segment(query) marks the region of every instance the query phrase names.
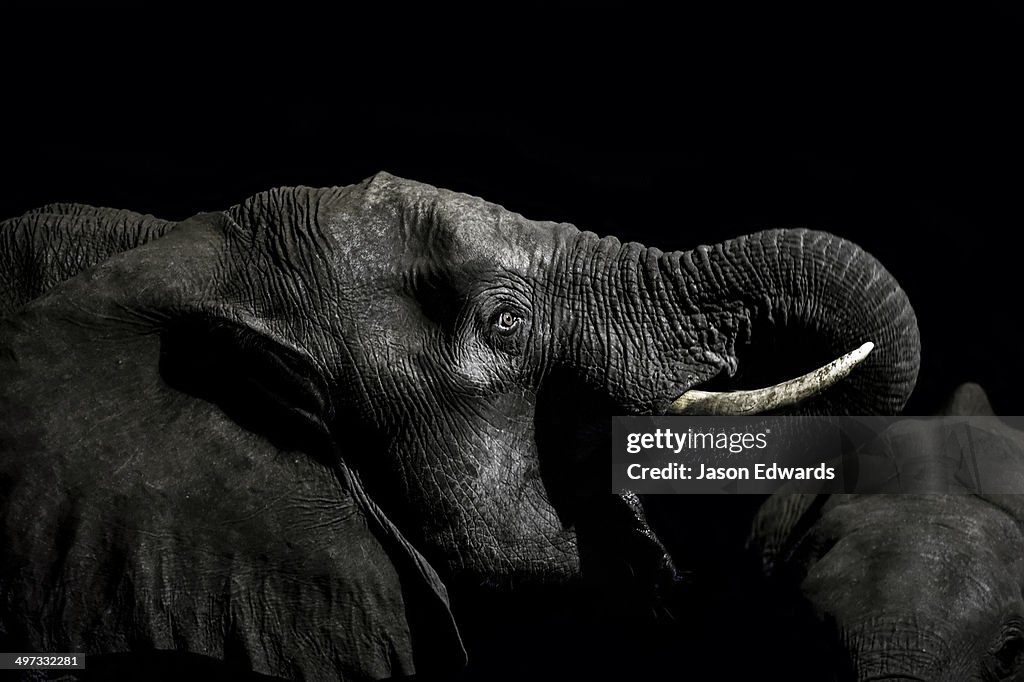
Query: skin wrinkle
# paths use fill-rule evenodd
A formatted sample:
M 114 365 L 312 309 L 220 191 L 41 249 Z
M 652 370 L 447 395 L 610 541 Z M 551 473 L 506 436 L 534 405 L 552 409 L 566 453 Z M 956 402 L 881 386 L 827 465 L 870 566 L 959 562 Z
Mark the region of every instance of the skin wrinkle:
M 620 365 L 617 369 L 623 377 L 634 376 L 630 372 L 630 357 L 643 357 L 644 355 L 640 340 L 649 341 L 645 333 L 645 326 L 639 317 L 639 313 L 634 307 L 627 304 L 621 306 L 624 317 L 623 325 L 625 329 L 620 337 L 625 341 L 624 345 L 633 347 L 634 353 L 627 349 L 615 354 L 619 361 Z M 637 256 L 634 267 L 629 267 L 629 261 L 632 255 L 621 257 L 622 268 L 626 281 L 626 290 L 636 290 L 642 293 L 642 299 L 647 308 L 653 307 L 653 298 L 650 294 L 648 277 L 641 274 L 646 264 L 647 249 L 636 244 Z M 610 296 L 609 301 L 615 301 L 616 296 Z
M 0 223 L 0 241 L 8 257 L 0 271 L 3 295 L 0 299 L 0 316 L 5 315 L 77 273 L 115 254 L 146 242 L 171 229 L 175 224 L 128 211 L 116 211 L 71 205 L 52 205 Z
M 912 678 L 915 673 L 927 675 L 927 679 L 934 679 L 937 673 L 949 673 L 958 652 L 951 649 L 948 644 L 950 640 L 946 632 L 932 632 L 933 623 L 922 623 L 915 615 L 904 618 L 879 617 L 860 624 L 853 630 L 842 630 L 841 637 L 852 652 L 854 663 L 862 674 L 875 676 L 874 671 L 880 676 L 893 674 Z M 906 652 L 905 658 L 895 655 L 894 651 Z
M 615 375 L 613 364 L 619 355 L 612 352 L 613 344 L 612 338 L 613 330 L 618 332 L 615 337 L 620 338 L 627 332 L 624 328 L 615 329 L 615 323 L 619 322 L 618 317 L 610 309 L 610 301 L 611 297 L 609 294 L 611 277 L 605 277 L 603 267 L 598 276 L 592 276 L 592 280 L 598 284 L 594 288 L 600 310 L 596 312 L 592 319 L 609 321 L 599 327 L 603 332 L 603 346 L 599 350 L 599 357 L 603 358 L 605 380 Z M 618 274 L 621 276 L 624 259 L 623 253 L 620 249 L 617 253 L 617 257 L 613 262 L 619 267 Z M 627 295 L 633 294 L 627 283 Z M 594 267 L 599 267 L 600 263 L 596 261 Z M 621 247 L 616 241 L 614 246 Z

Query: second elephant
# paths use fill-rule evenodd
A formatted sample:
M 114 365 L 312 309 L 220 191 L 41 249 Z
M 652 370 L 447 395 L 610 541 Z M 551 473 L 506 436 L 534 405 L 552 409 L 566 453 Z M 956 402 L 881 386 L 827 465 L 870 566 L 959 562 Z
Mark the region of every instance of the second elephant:
M 755 521 L 751 544 L 785 619 L 781 631 L 793 633 L 785 659 L 809 663 L 801 673 L 808 679 L 865 680 L 924 680 L 935 682 L 1024 680 L 1024 501 L 1020 494 L 960 494 L 951 492 L 926 494 L 802 495 L 776 494 L 763 505 Z M 965 383 L 949 401 L 943 414 L 955 416 L 989 416 L 985 420 L 905 421 L 892 426 L 879 440 L 920 475 L 932 468 L 932 480 L 955 482 L 966 451 L 981 461 L 969 474 L 989 479 L 988 487 L 1019 491 L 1024 483 L 1024 434 L 993 417 L 986 396 L 979 386 Z

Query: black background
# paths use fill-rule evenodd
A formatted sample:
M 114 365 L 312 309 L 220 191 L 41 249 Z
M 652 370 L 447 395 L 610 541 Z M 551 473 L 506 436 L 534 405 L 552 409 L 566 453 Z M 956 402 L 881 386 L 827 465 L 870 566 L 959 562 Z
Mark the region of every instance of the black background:
M 129 9 L 75 12 L 59 7 L 6 16 L 0 31 L 3 85 L 0 109 L 0 216 L 9 217 L 49 201 L 73 201 L 131 209 L 173 219 L 228 206 L 273 185 L 350 185 L 380 170 L 483 197 L 532 218 L 555 220 L 668 249 L 687 248 L 766 228 L 801 226 L 829 231 L 857 242 L 879 258 L 903 285 L 916 309 L 922 337 L 922 370 L 908 413 L 929 414 L 963 380 L 982 383 L 1001 414 L 1024 414 L 1024 400 L 1016 386 L 1024 368 L 1019 334 L 1024 133 L 1021 128 L 1022 14 L 1011 2 L 974 3 L 957 8 L 907 4 L 751 9 L 729 4 L 717 16 L 681 16 L 617 7 L 598 11 L 584 5 L 422 16 L 391 5 L 374 17 L 345 9 L 330 17 L 308 8 L 270 15 L 180 16 L 166 9 L 141 17 Z M 519 625 L 509 622 L 500 636 L 467 631 L 500 659 Z M 581 659 L 600 660 L 599 651 L 574 651 Z

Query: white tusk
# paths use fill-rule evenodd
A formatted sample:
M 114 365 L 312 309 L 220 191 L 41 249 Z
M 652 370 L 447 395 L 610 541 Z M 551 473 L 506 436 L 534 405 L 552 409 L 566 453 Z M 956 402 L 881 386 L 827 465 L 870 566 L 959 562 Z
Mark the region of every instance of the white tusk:
M 765 388 L 727 392 L 710 392 L 693 389 L 686 392 L 671 404 L 666 413 L 672 415 L 753 415 L 790 406 L 819 393 L 846 377 L 855 367 L 867 357 L 874 347 L 873 342 L 867 342 L 858 348 L 819 368 L 797 378 Z

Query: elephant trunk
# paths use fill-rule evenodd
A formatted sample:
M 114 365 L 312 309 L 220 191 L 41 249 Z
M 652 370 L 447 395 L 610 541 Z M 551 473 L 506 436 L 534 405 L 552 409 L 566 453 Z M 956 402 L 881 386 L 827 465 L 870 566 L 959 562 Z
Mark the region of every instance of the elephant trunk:
M 732 390 L 773 384 L 811 370 L 859 348 L 862 355 L 874 348 L 848 378 L 800 404 L 801 414 L 886 414 L 900 411 L 915 384 L 919 361 L 919 338 L 915 315 L 902 289 L 878 261 L 852 243 L 826 233 L 800 229 L 766 231 L 690 251 L 670 253 L 581 232 L 582 238 L 589 241 L 591 295 L 583 319 L 601 320 L 603 324 L 571 324 L 576 361 L 584 367 L 588 383 L 599 382 L 621 409 L 644 414 L 665 414 L 682 393 L 697 386 Z

